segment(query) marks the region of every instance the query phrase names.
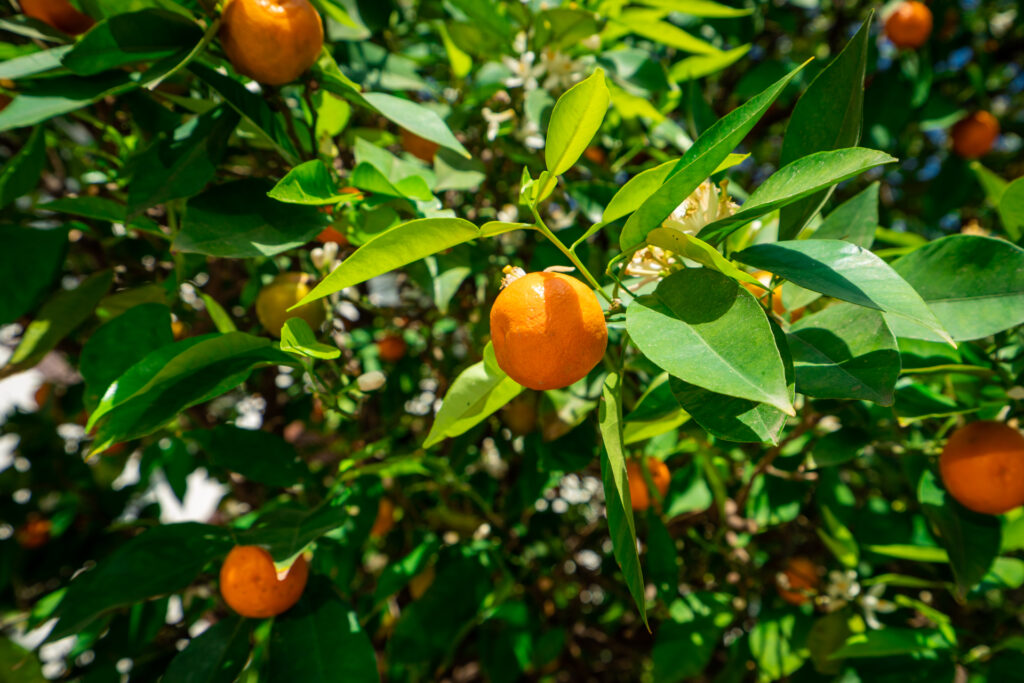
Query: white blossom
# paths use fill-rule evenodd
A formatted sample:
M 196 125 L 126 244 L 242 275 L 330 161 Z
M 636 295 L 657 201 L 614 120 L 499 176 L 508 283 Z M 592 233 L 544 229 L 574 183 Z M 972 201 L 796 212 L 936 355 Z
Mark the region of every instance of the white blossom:
M 582 63 L 572 59 L 566 54 L 554 49 L 548 48 L 542 52 L 540 68 L 548 75 L 543 84 L 544 90 L 566 90 L 584 77 Z
M 486 136 L 489 141 L 494 141 L 500 130 L 501 124 L 515 118 L 515 112 L 512 108 L 499 112 L 494 112 L 485 106 L 482 110 L 482 114 L 487 124 L 487 131 Z
M 728 181 L 724 179 L 718 188 L 709 180 L 705 180 L 698 188 L 679 204 L 669 217 L 662 223 L 662 227 L 678 230 L 687 234 L 695 235 L 705 226 L 721 218 L 733 215 L 740 208 L 730 200 L 727 190 Z

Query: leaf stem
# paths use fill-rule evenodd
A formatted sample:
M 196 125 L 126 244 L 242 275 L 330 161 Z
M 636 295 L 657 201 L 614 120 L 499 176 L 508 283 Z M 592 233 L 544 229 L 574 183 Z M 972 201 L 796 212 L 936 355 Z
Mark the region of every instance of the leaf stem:
M 539 231 L 560 250 L 564 253 L 597 293 L 610 303 L 612 299 L 604 290 L 600 284 L 574 252 L 564 245 L 554 234 L 546 224 L 541 217 L 535 206 L 531 206 L 530 208 L 535 220 L 536 226 Z

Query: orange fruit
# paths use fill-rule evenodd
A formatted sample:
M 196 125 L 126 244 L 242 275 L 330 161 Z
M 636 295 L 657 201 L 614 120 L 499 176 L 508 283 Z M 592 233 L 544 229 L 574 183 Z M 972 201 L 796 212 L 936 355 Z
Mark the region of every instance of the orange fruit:
M 24 13 L 28 16 L 41 21 L 60 31 L 70 35 L 78 35 L 87 31 L 96 22 L 90 17 L 80 12 L 67 0 L 21 0 L 20 4 Z
M 772 309 L 774 313 L 780 317 L 785 317 L 786 311 L 782 301 L 782 285 L 780 284 L 772 290 Z M 743 281 L 742 285 L 756 297 L 759 301 L 765 299 L 768 294 L 766 290 L 749 283 Z M 772 274 L 766 271 L 758 270 L 750 274 L 767 287 L 770 283 L 772 278 Z M 791 322 L 796 322 L 803 314 L 804 308 L 796 308 L 791 314 L 790 317 Z
M 240 73 L 267 85 L 282 85 L 292 82 L 316 62 L 320 55 L 323 43 L 323 28 L 320 16 L 308 0 L 227 0 L 222 15 L 220 38 L 224 50 L 235 69 Z
M 642 471 L 640 460 L 629 460 L 627 464 L 627 474 L 632 507 L 636 511 L 646 511 L 655 501 L 651 495 Z M 666 495 L 670 484 L 670 472 L 664 462 L 653 457 L 648 457 L 645 462 L 650 473 L 651 479 L 662 498 Z
M 38 408 L 44 407 L 53 393 L 53 385 L 49 383 L 44 383 L 39 386 L 34 395 L 34 399 Z
M 186 337 L 188 332 L 188 328 L 186 324 L 180 320 L 174 320 L 171 324 L 173 340 L 178 341 Z
M 994 145 L 1000 134 L 1000 126 L 998 120 L 990 113 L 986 111 L 978 111 L 967 116 L 956 123 L 952 129 L 952 140 L 954 152 L 965 159 L 977 159 L 988 153 Z
M 976 512 L 987 514 L 1001 514 L 1024 504 L 1024 437 L 1016 430 L 1000 422 L 978 421 L 957 429 L 949 438 L 939 459 L 940 475 L 947 490 L 960 504 Z
M 304 273 L 284 273 L 279 275 L 269 284 L 262 288 L 257 297 L 255 306 L 258 319 L 267 332 L 279 338 L 285 321 L 294 317 L 303 318 L 315 333 L 327 318 L 322 302 L 314 301 L 293 311 L 287 311 L 290 307 L 297 303 L 312 290 L 311 284 L 312 278 Z
M 933 16 L 931 11 L 924 3 L 913 0 L 902 3 L 889 15 L 885 22 L 884 30 L 886 35 L 893 44 L 900 48 L 917 48 L 921 46 L 928 40 L 933 28 Z
M 781 597 L 787 602 L 794 605 L 802 605 L 811 600 L 812 594 L 817 591 L 819 583 L 818 566 L 807 557 L 794 557 L 788 560 L 783 571 L 777 579 L 777 589 Z
M 290 609 L 301 597 L 308 579 L 308 563 L 301 554 L 287 570 L 280 572 L 276 569 L 271 554 L 259 546 L 235 546 L 226 558 L 220 571 L 220 588 L 223 598 L 232 609 L 243 617 L 264 618 L 278 615 Z
M 15 532 L 15 539 L 24 549 L 35 549 L 44 545 L 49 541 L 52 528 L 52 522 L 33 513 L 29 515 L 29 519 Z
M 407 344 L 401 335 L 392 333 L 386 335 L 376 343 L 379 358 L 385 362 L 393 363 L 397 362 L 403 358 L 407 350 Z
M 515 381 L 531 389 L 542 390 L 564 388 L 583 378 L 602 360 L 607 344 L 608 334 L 603 312 L 594 292 L 579 280 L 561 273 L 535 272 L 514 279 L 497 297 L 490 312 L 490 328 L 493 346 L 499 367 Z
M 534 431 L 538 421 L 537 408 L 532 394 L 520 394 L 502 408 L 502 419 L 506 427 L 515 435 L 525 435 Z
M 316 238 L 319 242 L 324 243 L 334 242 L 341 246 L 347 246 L 349 242 L 348 238 L 342 233 L 332 226 L 328 226 L 319 233 Z
M 584 151 L 583 155 L 586 159 L 599 166 L 604 165 L 606 158 L 606 153 L 601 147 L 595 146 L 589 146 Z
M 400 132 L 402 145 L 405 150 L 414 156 L 427 163 L 431 163 L 435 154 L 439 149 L 439 144 L 425 139 L 403 128 Z
M 395 522 L 394 515 L 395 506 L 391 500 L 385 497 L 381 497 L 378 507 L 378 512 L 373 525 L 370 531 L 370 536 L 374 538 L 382 538 L 388 534 L 394 526 Z

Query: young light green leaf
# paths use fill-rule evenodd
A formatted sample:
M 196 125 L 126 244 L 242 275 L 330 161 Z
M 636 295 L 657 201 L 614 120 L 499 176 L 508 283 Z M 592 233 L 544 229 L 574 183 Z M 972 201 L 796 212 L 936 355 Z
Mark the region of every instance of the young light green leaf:
M 345 260 L 296 305 L 297 307 L 408 264 L 430 255 L 478 237 L 478 228 L 465 219 L 441 217 L 415 220 L 400 224 L 381 233 L 365 244 Z
M 672 11 L 697 17 L 712 18 L 735 18 L 749 15 L 753 13 L 753 8 L 738 8 L 732 7 L 708 0 L 639 0 L 639 4 L 655 7 L 668 9 Z
M 781 151 L 780 164 L 785 165 L 812 153 L 856 146 L 860 141 L 863 113 L 864 83 L 873 13 L 871 12 L 860 28 L 837 57 L 818 74 L 798 101 L 790 117 Z M 783 208 L 780 213 L 778 235 L 780 240 L 793 239 L 830 197 L 834 185 Z
M 883 311 L 891 327 L 901 324 L 898 320 L 903 319 L 924 327 L 943 341 L 953 344 L 953 340 L 917 291 L 890 266 L 876 255 L 853 244 L 837 240 L 799 240 L 752 246 L 734 255 L 737 260 L 783 277 L 802 287 L 858 305 Z
M 370 92 L 362 95 L 361 99 L 386 118 L 422 138 L 436 143 L 442 147 L 452 150 L 467 158 L 472 156 L 453 134 L 445 122 L 433 110 L 415 102 L 384 93 Z
M 218 332 L 225 333 L 237 331 L 237 328 L 231 318 L 222 306 L 217 301 L 207 294 L 200 292 L 200 296 L 211 319 Z
M 1019 240 L 1024 233 L 1024 178 L 1018 178 L 1009 184 L 1001 195 L 998 207 L 999 214 L 1008 234 L 1015 240 Z
M 661 225 L 678 205 L 718 168 L 752 128 L 803 66 L 802 65 L 765 90 L 715 123 L 699 137 L 669 172 L 664 183 L 640 205 L 628 220 L 620 236 L 620 247 L 625 250 L 642 245 L 651 230 Z
M 773 211 L 877 166 L 897 162 L 895 158 L 882 152 L 861 148 L 850 148 L 814 153 L 799 159 L 782 168 L 762 183 L 750 196 L 737 213 L 706 225 L 699 234 L 702 239 L 714 245 L 718 244 L 739 227 Z
M 59 68 L 64 57 L 74 46 L 70 45 L 63 45 L 58 47 L 42 50 L 10 59 L 0 63 L 0 78 L 11 80 L 15 80 L 42 73 Z
M 484 351 L 484 359 L 466 369 L 456 377 L 445 396 L 429 433 L 423 445 L 428 448 L 444 440 L 464 433 L 488 417 L 521 392 L 523 387 L 510 378 L 498 367 L 492 344 L 488 343 Z
M 281 350 L 302 357 L 321 359 L 334 359 L 340 357 L 341 351 L 337 347 L 321 343 L 317 340 L 315 335 L 307 322 L 299 317 L 293 317 L 286 320 L 282 329 L 280 345 Z
M 765 314 L 755 298 L 734 280 L 714 270 L 703 268 L 693 268 L 676 272 L 661 282 L 653 296 L 639 297 L 627 307 L 626 328 L 635 344 L 646 357 L 675 377 L 717 393 L 769 404 L 790 415 L 795 414 L 787 387 L 785 367 Z
M 751 50 L 752 44 L 746 44 L 727 51 L 705 54 L 700 54 L 685 58 L 674 64 L 669 70 L 669 78 L 676 83 L 701 78 L 718 72 L 724 69 L 743 58 Z
M 553 176 L 561 175 L 571 168 L 583 153 L 600 127 L 610 102 L 610 95 L 605 80 L 603 69 L 597 68 L 591 76 L 571 88 L 560 97 L 553 108 L 547 131 L 545 147 L 545 161 L 547 169 Z
M 617 373 L 610 373 L 605 379 L 599 411 L 599 420 L 603 443 L 601 451 L 601 468 L 607 516 L 614 556 L 622 572 L 629 590 L 646 626 L 647 619 L 643 577 L 640 563 L 626 467 L 626 454 L 623 442 L 622 429 L 621 376 Z
M 720 52 L 715 46 L 694 36 L 662 18 L 668 14 L 667 10 L 636 9 L 625 9 L 611 21 L 622 26 L 630 32 L 648 39 L 656 43 L 694 54 L 713 55 Z

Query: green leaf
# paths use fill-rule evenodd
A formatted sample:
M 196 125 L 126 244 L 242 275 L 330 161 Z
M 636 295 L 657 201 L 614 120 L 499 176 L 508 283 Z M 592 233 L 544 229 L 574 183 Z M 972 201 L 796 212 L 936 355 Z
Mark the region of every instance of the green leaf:
M 382 571 L 375 590 L 373 600 L 374 604 L 379 604 L 388 597 L 398 592 L 414 578 L 426 569 L 440 548 L 440 543 L 436 536 L 430 534 L 403 558 L 387 565 Z
M 281 202 L 319 206 L 351 201 L 356 195 L 352 193 L 337 193 L 338 186 L 325 164 L 319 160 L 311 160 L 294 167 L 268 192 L 268 196 Z
M 711 391 L 771 405 L 790 415 L 794 413 L 786 384 L 785 367 L 763 310 L 752 295 L 730 278 L 710 269 L 696 268 L 678 271 L 662 281 L 653 295 L 636 299 L 627 308 L 626 327 L 631 339 L 645 356 L 675 377 Z
M 419 175 L 409 176 L 393 183 L 390 179 L 375 166 L 366 162 L 356 164 L 349 179 L 352 185 L 362 190 L 378 195 L 423 201 L 433 200 L 434 196 L 431 192 L 425 180 Z
M 855 304 L 885 312 L 890 327 L 896 327 L 902 318 L 923 326 L 937 334 L 940 339 L 952 343 L 952 339 L 915 289 L 878 256 L 853 244 L 837 240 L 815 240 L 811 239 L 756 245 L 734 254 L 734 258 L 749 265 L 766 270 L 789 280 L 802 287 Z
M 206 309 L 218 332 L 224 333 L 233 332 L 237 330 L 236 326 L 228 314 L 220 304 L 210 296 L 204 293 L 199 293 Z
M 115 201 L 100 197 L 78 196 L 80 197 L 66 197 L 49 202 L 40 206 L 40 209 L 84 217 L 114 223 L 121 223 L 133 228 L 145 231 L 166 239 L 166 235 L 155 221 L 145 216 L 136 216 L 128 219 L 126 206 Z
M 677 62 L 670 68 L 668 74 L 670 79 L 676 83 L 697 79 L 719 72 L 743 58 L 751 50 L 752 44 L 746 44 L 730 50 L 691 56 Z
M 747 16 L 753 13 L 753 8 L 738 8 L 732 7 L 708 0 L 639 0 L 639 4 L 668 9 L 672 11 L 697 17 L 712 18 L 734 18 Z
M 161 679 L 162 683 L 233 683 L 248 660 L 251 648 L 250 638 L 251 630 L 250 622 L 239 616 L 232 616 L 216 622 L 200 635 L 190 641 L 187 647 L 174 657 Z
M 0 638 L 0 679 L 5 683 L 45 683 L 48 679 L 43 675 L 41 663 L 36 655 L 7 638 Z
M 113 271 L 105 270 L 92 275 L 72 290 L 61 290 L 51 297 L 40 309 L 25 331 L 17 347 L 6 365 L 0 371 L 0 377 L 7 376 L 34 366 L 66 336 L 91 316 L 96 306 L 109 289 L 113 280 Z
M 759 681 L 775 681 L 786 678 L 802 667 L 809 655 L 806 645 L 806 638 L 811 626 L 810 618 L 803 614 L 792 612 L 769 612 L 762 615 L 750 633 L 750 651 L 758 665 Z
M 43 229 L 10 225 L 0 225 L 0 241 L 4 246 L 0 251 L 0 290 L 5 293 L 0 299 L 0 325 L 6 325 L 28 313 L 55 281 L 64 260 L 67 242 L 67 232 L 64 228 Z
M 386 118 L 418 136 L 455 152 L 467 158 L 472 156 L 452 133 L 446 123 L 431 109 L 415 102 L 384 93 L 372 92 L 361 96 L 362 100 Z
M 341 351 L 337 347 L 318 342 L 315 335 L 307 322 L 298 316 L 286 320 L 282 329 L 280 345 L 281 350 L 302 357 L 322 359 L 335 359 L 341 355 Z
M 330 223 L 329 218 L 312 207 L 285 205 L 266 196 L 271 184 L 267 180 L 250 178 L 217 185 L 190 199 L 181 228 L 174 240 L 172 248 L 177 251 L 226 258 L 248 258 L 256 256 L 269 256 L 301 246 L 310 241 Z
M 847 241 L 869 250 L 874 242 L 875 232 L 879 224 L 878 208 L 880 183 L 876 181 L 862 191 L 833 210 L 813 233 L 813 239 L 834 239 Z
M 754 191 L 735 215 L 722 218 L 707 225 L 697 235 L 711 244 L 718 244 L 738 228 L 775 210 L 878 166 L 898 161 L 893 157 L 880 151 L 861 148 L 849 148 L 830 151 L 818 152 L 801 158 L 785 166 L 771 176 Z
M 683 257 L 699 263 L 710 269 L 716 270 L 734 279 L 761 287 L 759 280 L 745 271 L 741 270 L 725 257 L 715 248 L 695 236 L 670 228 L 656 228 L 648 234 L 647 240 L 649 244 L 669 250 Z
M 870 630 L 863 633 L 852 635 L 841 648 L 832 653 L 830 660 L 844 659 L 914 655 L 933 655 L 935 650 L 949 649 L 952 645 L 938 630 L 887 627 L 880 630 Z
M 724 630 L 733 620 L 732 596 L 725 593 L 716 593 L 701 591 L 681 596 L 669 605 L 670 620 L 664 621 L 658 630 L 652 652 L 654 683 L 675 683 L 700 676 L 710 663 Z
M 637 606 L 644 624 L 648 624 L 644 591 L 645 587 L 637 547 L 636 533 L 626 469 L 626 455 L 623 442 L 622 429 L 621 376 L 617 373 L 608 373 L 602 389 L 602 399 L 599 406 L 599 421 L 603 444 L 601 451 L 601 468 L 608 523 L 615 558 L 623 574 L 627 587 Z
M 665 181 L 654 193 L 647 197 L 627 222 L 620 236 L 620 247 L 625 250 L 640 246 L 644 243 L 648 232 L 662 224 L 677 206 L 705 180 L 728 156 L 739 144 L 802 67 L 796 69 L 761 93 L 719 120 L 700 136 L 668 173 Z
M 278 435 L 259 430 L 244 429 L 230 425 L 221 425 L 210 430 L 190 431 L 184 437 L 198 442 L 206 454 L 215 465 L 237 473 L 252 481 L 274 487 L 289 487 L 300 482 L 305 469 L 298 459 L 295 448 Z
M 140 11 L 114 15 L 100 22 L 85 34 L 63 60 L 63 65 L 80 76 L 91 76 L 116 67 L 159 59 L 190 51 L 202 37 L 203 32 L 197 24 L 179 13 L 158 9 L 145 9 Z
M 867 550 L 879 555 L 918 562 L 941 563 L 949 563 L 949 557 L 946 551 L 941 548 L 932 546 L 923 546 L 900 544 L 887 544 L 883 545 L 867 545 L 863 547 Z
M 339 598 L 328 582 L 314 578 L 303 597 L 294 608 L 274 620 L 270 638 L 269 673 L 268 680 L 272 683 L 280 682 L 327 683 L 337 681 L 356 683 L 376 683 L 380 680 L 374 648 L 369 637 L 361 628 L 358 614 Z
M 93 620 L 108 611 L 179 591 L 191 584 L 208 563 L 227 554 L 233 544 L 226 530 L 213 526 L 189 522 L 156 526 L 124 543 L 92 569 L 78 575 L 70 584 L 58 610 L 59 620 L 47 638 L 52 641 L 78 633 Z
M 959 341 L 980 339 L 1024 323 L 1024 250 L 1004 240 L 971 235 L 952 235 L 930 242 L 891 264 L 893 269 L 915 288 L 953 339 Z M 909 321 L 892 320 L 893 329 L 897 336 L 933 340 L 942 338 L 931 331 Z
M 939 541 L 947 551 L 955 579 L 962 595 L 981 581 L 989 571 L 1000 551 L 1001 537 L 1001 523 L 998 516 L 978 514 L 964 508 L 955 502 L 940 485 L 938 479 L 930 470 L 926 470 L 921 477 L 918 487 L 918 497 L 925 515 L 938 531 Z
M 1024 233 L 1024 178 L 1018 178 L 1008 185 L 1002 194 L 998 206 L 998 211 L 1005 228 L 1012 239 L 1019 240 Z
M 690 53 L 709 55 L 716 54 L 720 51 L 711 44 L 690 34 L 671 23 L 662 19 L 668 12 L 664 10 L 634 9 L 627 9 L 611 21 L 624 27 L 630 32 L 648 39 L 656 43 Z
M 305 304 L 449 248 L 478 237 L 477 227 L 464 219 L 443 217 L 413 220 L 393 227 L 379 234 L 346 259 L 317 285 L 297 306 Z
M 872 401 L 880 405 L 889 406 L 893 404 L 895 384 L 901 370 L 901 363 L 896 341 L 882 314 L 872 309 L 839 303 L 802 318 L 792 326 L 788 339 L 795 366 L 797 392 L 820 398 L 858 399 Z
M 870 43 L 869 39 L 873 16 L 871 12 L 858 31 L 834 60 L 817 75 L 797 102 L 791 115 L 781 149 L 780 164 L 786 165 L 815 152 L 854 147 L 860 142 L 863 112 L 865 74 Z M 780 213 L 778 235 L 780 240 L 793 239 L 831 196 L 833 185 L 826 189 L 783 208 Z
M 548 126 L 544 153 L 546 168 L 554 176 L 561 175 L 573 167 L 600 128 L 610 102 L 610 95 L 605 80 L 603 69 L 597 68 L 589 77 L 573 86 L 558 99 L 553 108 Z
M 0 78 L 11 80 L 17 80 L 56 69 L 62 66 L 61 62 L 63 58 L 74 46 L 70 45 L 62 45 L 49 49 L 36 51 L 26 55 L 0 62 Z
M 126 370 L 108 390 L 91 416 L 86 429 L 97 430 L 92 452 L 101 452 L 117 442 L 145 436 L 157 430 L 183 410 L 218 396 L 242 383 L 254 369 L 272 365 L 289 365 L 293 363 L 291 357 L 273 348 L 271 340 L 237 332 L 223 334 L 212 334 L 189 338 L 157 349 Z
M 498 367 L 492 344 L 488 342 L 484 350 L 484 359 L 460 373 L 449 388 L 423 446 L 428 448 L 448 438 L 463 434 L 499 409 L 522 391 L 523 387 L 510 378 Z
M 167 201 L 197 194 L 213 179 L 229 138 L 239 121 L 237 113 L 224 105 L 192 119 L 169 134 L 163 134 L 126 164 L 125 173 L 132 177 L 128 187 L 127 214 L 134 215 L 145 209 Z
M 816 529 L 820 538 L 844 566 L 850 569 L 857 569 L 860 557 L 858 544 L 852 533 L 835 515 L 829 507 L 822 505 L 821 510 L 828 532 L 820 528 Z
M 84 403 L 88 409 L 94 408 L 108 388 L 120 375 L 151 352 L 174 341 L 171 326 L 171 312 L 167 306 L 159 303 L 145 303 L 132 308 L 99 327 L 89 338 L 83 348 L 79 363 L 79 370 L 85 383 Z
M 346 489 L 314 508 L 301 507 L 291 502 L 261 513 L 255 524 L 245 529 L 234 532 L 236 544 L 265 546 L 276 561 L 280 562 L 288 560 L 325 534 L 339 528 L 352 518 L 349 508 L 351 504 L 352 489 Z M 366 531 L 372 523 L 372 514 Z
M 21 148 L 0 170 L 0 209 L 8 205 L 18 198 L 32 191 L 38 184 L 46 162 L 45 147 L 45 132 L 43 126 L 38 126 L 32 132 L 28 139 Z
M 818 673 L 835 676 L 841 672 L 842 668 L 840 661 L 830 659 L 831 655 L 842 646 L 851 634 L 851 630 L 849 626 L 849 617 L 844 611 L 837 611 L 817 618 L 808 633 L 807 646 L 815 668 Z

